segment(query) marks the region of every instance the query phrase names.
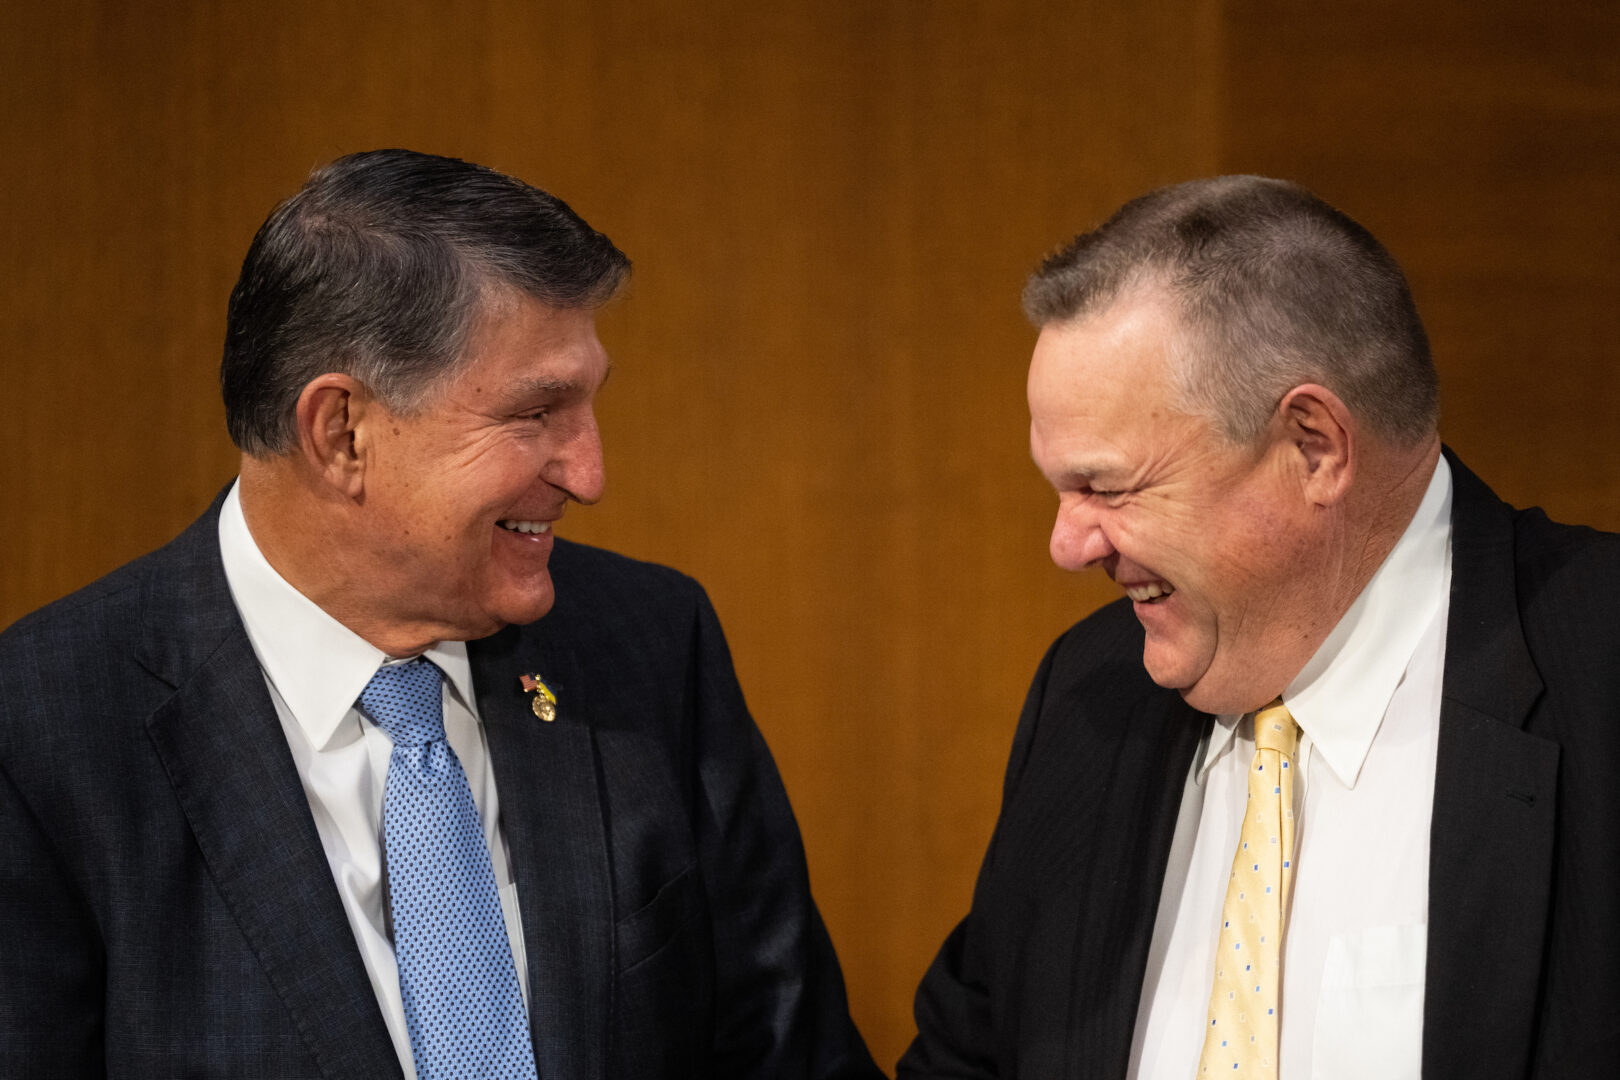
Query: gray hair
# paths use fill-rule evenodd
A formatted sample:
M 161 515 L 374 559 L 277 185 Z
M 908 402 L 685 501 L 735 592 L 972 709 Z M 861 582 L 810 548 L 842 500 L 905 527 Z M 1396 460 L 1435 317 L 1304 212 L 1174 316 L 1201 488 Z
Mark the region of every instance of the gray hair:
M 1432 435 L 1437 425 L 1438 390 L 1428 342 L 1404 276 L 1396 262 L 1365 228 L 1296 184 L 1261 177 L 1233 176 L 1193 181 L 1157 190 L 1125 204 L 1104 225 L 1081 235 L 1043 262 L 1024 287 L 1024 311 L 1038 327 L 1099 313 L 1125 294 L 1154 293 L 1167 299 L 1181 331 L 1171 343 L 1177 389 L 1189 410 L 1210 417 L 1233 442 L 1246 443 L 1259 436 L 1288 389 L 1316 381 L 1341 397 L 1354 414 L 1390 442 L 1410 445 Z
M 398 412 L 414 412 L 436 386 L 462 369 L 469 337 L 491 298 L 505 288 L 563 309 L 596 307 L 610 299 L 629 272 L 629 259 L 559 199 L 500 172 L 456 159 L 394 149 L 348 155 L 314 171 L 302 189 L 276 207 L 255 235 L 229 302 L 220 378 L 230 436 L 248 454 L 286 453 L 297 444 L 295 405 L 306 383 L 333 370 L 354 376 Z

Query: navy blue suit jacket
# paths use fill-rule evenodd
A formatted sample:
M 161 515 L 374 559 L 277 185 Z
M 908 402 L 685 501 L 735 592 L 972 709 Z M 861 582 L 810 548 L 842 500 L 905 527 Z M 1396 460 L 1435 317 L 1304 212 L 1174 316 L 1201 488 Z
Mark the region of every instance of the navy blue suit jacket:
M 217 546 L 217 504 L 173 543 L 17 623 L 0 637 L 0 1077 L 397 1078 L 401 1072 L 257 662 L 228 592 Z M 474 683 L 501 797 L 503 822 L 521 900 L 536 1060 L 541 1078 L 866 1077 L 879 1075 L 849 1017 L 837 958 L 811 898 L 800 836 L 772 759 L 745 707 L 718 622 L 700 586 L 675 572 L 558 540 L 551 562 L 558 600 L 545 619 L 468 644 Z M 526 671 L 542 671 L 561 699 L 555 722 L 537 720 L 518 679 Z
M 1425 1078 L 1574 1080 L 1611 1075 L 1620 1056 L 1620 600 L 1620 536 L 1551 523 L 1539 510 L 1514 511 L 1448 453 L 1453 473 L 1453 563 L 1432 823 L 1422 1068 Z M 901 1078 L 1100 1080 L 1125 1076 L 1155 916 L 1186 776 L 1208 718 L 1150 680 L 1142 667 L 1143 631 L 1123 601 L 1074 626 L 1052 646 L 1037 673 L 1015 735 L 999 819 L 966 917 L 948 938 L 917 992 L 918 1037 L 899 1065 Z

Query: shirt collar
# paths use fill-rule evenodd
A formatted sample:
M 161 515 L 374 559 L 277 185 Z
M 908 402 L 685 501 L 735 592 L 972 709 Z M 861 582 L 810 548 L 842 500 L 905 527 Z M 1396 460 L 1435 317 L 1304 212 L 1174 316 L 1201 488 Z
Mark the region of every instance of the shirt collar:
M 1449 586 L 1452 484 L 1448 462 L 1441 456 L 1418 509 L 1387 558 L 1327 638 L 1283 693 L 1284 703 L 1340 782 L 1352 789 L 1391 699 L 1402 679 L 1423 634 L 1444 601 Z M 1241 715 L 1217 716 L 1196 777 L 1201 784 L 1212 764 L 1233 740 Z
M 297 590 L 268 563 L 250 533 L 240 505 L 239 483 L 233 483 L 219 514 L 219 542 L 228 586 L 263 671 L 316 751 L 327 750 L 362 690 L 388 657 Z M 446 641 L 435 644 L 423 654 L 442 670 L 453 693 L 472 708 L 472 679 L 465 641 Z

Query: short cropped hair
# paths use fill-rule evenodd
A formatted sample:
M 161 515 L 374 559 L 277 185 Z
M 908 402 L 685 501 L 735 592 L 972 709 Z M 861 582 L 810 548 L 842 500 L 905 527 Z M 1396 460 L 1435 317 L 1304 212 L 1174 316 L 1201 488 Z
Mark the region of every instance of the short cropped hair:
M 397 412 L 414 412 L 437 383 L 461 370 L 470 336 L 485 304 L 503 287 L 562 309 L 595 308 L 612 296 L 629 272 L 629 261 L 613 244 L 554 196 L 484 166 L 398 148 L 348 155 L 314 171 L 302 189 L 276 207 L 255 235 L 230 298 L 220 379 L 230 437 L 247 454 L 290 452 L 297 444 L 295 409 L 302 388 L 321 373 L 336 371 L 354 376 Z
M 1404 275 L 1392 257 L 1365 228 L 1296 184 L 1254 176 L 1227 176 L 1162 188 L 1127 203 L 1100 227 L 1077 237 L 1037 268 L 1022 294 L 1026 314 L 1038 327 L 1100 313 L 1120 297 L 1155 294 L 1167 300 L 1179 326 L 1170 354 L 1182 403 L 1197 414 L 1208 415 L 1233 442 L 1247 443 L 1258 437 L 1288 389 L 1316 381 L 1339 395 L 1356 416 L 1389 441 L 1408 446 L 1432 435 L 1437 425 L 1438 389 L 1428 341 Z

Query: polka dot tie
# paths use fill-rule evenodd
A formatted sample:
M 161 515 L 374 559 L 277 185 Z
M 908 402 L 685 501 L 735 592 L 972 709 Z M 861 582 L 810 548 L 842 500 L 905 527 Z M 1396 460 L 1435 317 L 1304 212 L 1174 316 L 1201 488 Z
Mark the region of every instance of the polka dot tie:
M 384 839 L 395 949 L 406 1021 L 418 1080 L 502 1080 L 537 1077 L 529 1028 L 481 822 L 463 767 L 446 740 L 442 711 L 441 671 L 430 662 L 420 659 L 381 667 L 359 697 L 360 707 L 394 742 L 384 798 Z
M 1273 1078 L 1277 1076 L 1280 994 L 1280 949 L 1292 876 L 1294 825 L 1292 783 L 1299 728 L 1279 698 L 1254 715 L 1256 753 L 1249 774 L 1246 810 L 1223 909 L 1207 1025 L 1199 1070 L 1199 1077 Z

